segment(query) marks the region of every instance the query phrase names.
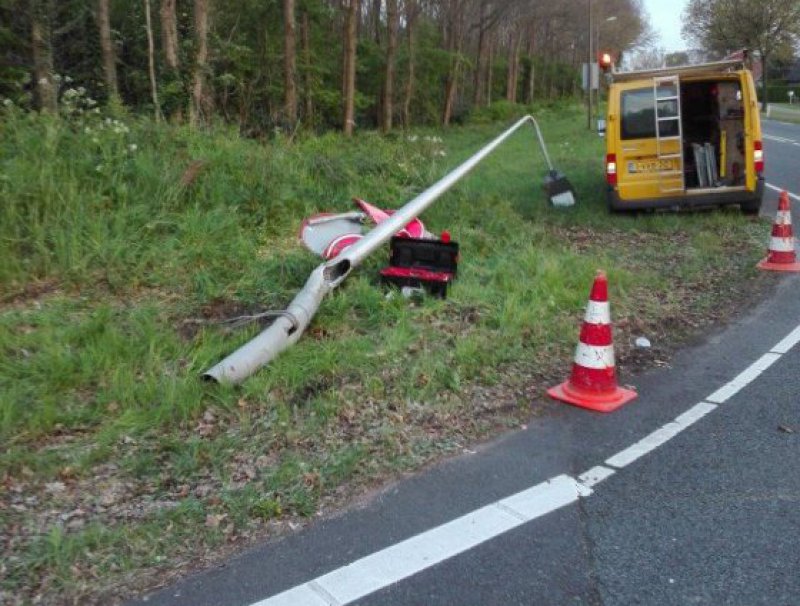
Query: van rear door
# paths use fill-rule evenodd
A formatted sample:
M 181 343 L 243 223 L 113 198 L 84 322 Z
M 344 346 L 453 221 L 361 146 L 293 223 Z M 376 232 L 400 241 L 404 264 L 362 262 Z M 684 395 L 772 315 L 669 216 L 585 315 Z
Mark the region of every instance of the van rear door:
M 645 79 L 619 84 L 619 119 L 613 122 L 617 125 L 617 181 L 620 198 L 624 201 L 680 195 L 685 192 L 681 137 L 680 87 L 677 75 L 650 79 Z

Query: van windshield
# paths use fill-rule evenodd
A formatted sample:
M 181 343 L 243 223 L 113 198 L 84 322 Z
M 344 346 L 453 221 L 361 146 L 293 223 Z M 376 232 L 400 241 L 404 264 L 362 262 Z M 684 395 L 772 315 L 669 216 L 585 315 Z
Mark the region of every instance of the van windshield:
M 631 139 L 653 138 L 656 136 L 655 129 L 655 105 L 654 92 L 652 87 L 623 91 L 621 95 L 622 116 L 621 125 L 621 136 L 622 140 Z M 664 117 L 677 116 L 677 102 L 673 100 L 659 101 L 659 114 Z M 675 120 L 661 121 L 660 137 L 678 136 L 678 124 L 676 119 Z

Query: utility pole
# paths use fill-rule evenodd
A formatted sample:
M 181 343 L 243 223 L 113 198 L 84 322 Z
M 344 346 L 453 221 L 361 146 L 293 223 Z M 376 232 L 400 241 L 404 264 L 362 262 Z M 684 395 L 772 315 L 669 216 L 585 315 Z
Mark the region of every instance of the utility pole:
M 588 48 L 587 55 L 586 80 L 587 86 L 586 94 L 587 96 L 587 129 L 591 131 L 592 129 L 592 53 L 592 29 L 593 25 L 592 14 L 592 0 L 587 0 L 588 10 L 588 20 L 587 43 Z

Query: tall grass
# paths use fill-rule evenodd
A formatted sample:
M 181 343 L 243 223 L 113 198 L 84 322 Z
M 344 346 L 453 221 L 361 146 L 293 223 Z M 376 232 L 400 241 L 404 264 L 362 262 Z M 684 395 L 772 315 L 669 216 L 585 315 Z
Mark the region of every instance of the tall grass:
M 23 537 L 3 536 L 4 550 L 15 558 L 2 587 L 19 595 L 101 596 L 130 572 L 162 566 L 224 540 L 221 528 L 206 525 L 207 516 L 224 515 L 235 532 L 248 532 L 270 518 L 311 514 L 342 485 L 405 469 L 528 413 L 530 401 L 518 394 L 539 392 L 546 377 L 565 372 L 593 272 L 602 266 L 610 273 L 620 347 L 637 331 L 668 340 L 675 318 L 700 318 L 741 279 L 751 275 L 764 230 L 734 211 L 680 215 L 611 216 L 604 211 L 601 140 L 582 129 L 579 108 L 538 111 L 554 162 L 577 187 L 577 207 L 552 209 L 540 187 L 546 169 L 532 131 L 520 131 L 423 216 L 430 230 L 449 229 L 463 250 L 458 279 L 448 300 L 409 301 L 381 290 L 376 276 L 386 254 L 376 254 L 326 300 L 304 339 L 239 388 L 204 385 L 197 375 L 252 335 L 258 326 L 234 334 L 204 322 L 285 305 L 319 261 L 295 241 L 300 219 L 317 211 L 349 211 L 353 195 L 392 209 L 401 205 L 499 132 L 501 124 L 382 137 L 368 132 L 349 140 L 334 134 L 254 142 L 224 130 L 202 133 L 137 119 L 67 121 L 7 112 L 0 123 L 0 469 L 40 504 L 27 510 L 0 509 L 4 528 L 27 528 Z M 156 510 L 123 527 L 114 507 L 97 509 L 103 483 L 128 485 L 131 503 L 179 502 L 177 509 Z M 47 513 L 65 508 L 100 511 L 90 525 L 76 529 Z M 64 496 L 45 494 L 45 486 L 64 481 Z M 88 569 L 98 576 L 87 584 L 79 571 Z

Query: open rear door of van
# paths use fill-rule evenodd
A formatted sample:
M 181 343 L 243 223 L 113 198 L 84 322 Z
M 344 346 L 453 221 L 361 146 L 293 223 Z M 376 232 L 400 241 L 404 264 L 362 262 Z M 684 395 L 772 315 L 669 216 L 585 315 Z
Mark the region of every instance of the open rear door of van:
M 617 169 L 618 190 L 621 200 L 633 202 L 640 200 L 679 196 L 685 192 L 679 76 L 673 75 L 654 77 L 620 84 L 619 108 L 620 112 Z

